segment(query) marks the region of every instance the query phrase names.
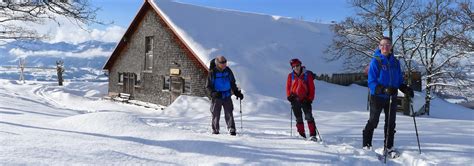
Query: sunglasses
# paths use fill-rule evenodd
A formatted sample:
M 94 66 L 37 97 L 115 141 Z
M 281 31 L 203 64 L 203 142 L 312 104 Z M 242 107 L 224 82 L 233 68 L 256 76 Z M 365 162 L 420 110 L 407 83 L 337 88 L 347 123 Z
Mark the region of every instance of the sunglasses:
M 293 68 L 300 67 L 302 66 L 299 64 L 294 66 L 293 67 Z
M 225 60 L 223 61 L 219 61 L 218 63 L 222 64 L 226 64 L 228 62 Z
M 383 47 L 387 47 L 385 48 L 391 47 L 391 44 L 381 44 L 378 46 Z

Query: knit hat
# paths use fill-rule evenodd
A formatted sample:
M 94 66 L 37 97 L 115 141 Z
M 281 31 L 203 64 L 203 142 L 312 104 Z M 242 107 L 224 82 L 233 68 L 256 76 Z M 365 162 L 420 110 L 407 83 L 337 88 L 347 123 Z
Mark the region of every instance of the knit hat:
M 302 63 L 299 59 L 295 58 L 293 59 L 291 59 L 290 62 L 291 67 L 294 67 L 298 65 L 301 65 Z

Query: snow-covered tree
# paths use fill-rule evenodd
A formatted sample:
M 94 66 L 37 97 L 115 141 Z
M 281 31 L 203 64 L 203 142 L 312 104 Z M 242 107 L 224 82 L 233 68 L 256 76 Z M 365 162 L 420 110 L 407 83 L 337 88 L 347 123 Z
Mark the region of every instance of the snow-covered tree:
M 448 91 L 454 88 L 463 89 L 472 87 L 472 79 L 468 78 L 468 70 L 472 70 L 472 63 L 466 63 L 462 60 L 470 60 L 473 54 L 473 25 L 472 2 L 468 1 L 438 0 L 425 1 L 405 0 L 375 0 L 371 1 L 365 0 L 353 0 L 349 2 L 356 11 L 356 15 L 348 18 L 342 22 L 332 25 L 335 36 L 332 44 L 325 52 L 332 56 L 328 60 L 346 58 L 346 68 L 350 70 L 361 70 L 370 62 L 373 52 L 382 36 L 389 36 L 392 40 L 394 54 L 400 57 L 403 62 L 410 81 L 412 71 L 416 68 L 423 68 L 426 96 L 425 110 L 429 115 L 429 108 L 432 90 L 437 87 L 439 91 Z
M 420 44 L 417 54 L 417 60 L 423 69 L 424 74 L 426 98 L 425 99 L 425 112 L 429 114 L 430 106 L 430 102 L 432 98 L 432 92 L 437 88 L 440 90 L 448 90 L 469 88 L 473 85 L 471 80 L 469 80 L 466 74 L 472 69 L 464 65 L 462 60 L 466 60 L 473 55 L 472 48 L 474 27 L 473 26 L 472 3 L 467 2 L 456 4 L 455 1 L 447 0 L 435 0 L 416 7 L 417 10 L 414 10 L 413 15 L 417 21 L 422 23 L 412 29 L 415 34 L 416 43 Z

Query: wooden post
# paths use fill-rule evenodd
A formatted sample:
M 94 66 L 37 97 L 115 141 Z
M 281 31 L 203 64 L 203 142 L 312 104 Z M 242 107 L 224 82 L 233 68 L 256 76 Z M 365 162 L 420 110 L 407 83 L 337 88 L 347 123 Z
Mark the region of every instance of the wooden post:
M 26 62 L 25 58 L 21 58 L 19 61 L 20 75 L 19 81 L 25 83 L 24 72 L 24 70 Z
M 65 63 L 61 60 L 57 60 L 59 61 L 56 61 L 57 67 L 56 66 L 57 71 L 58 81 L 58 85 L 61 86 L 63 85 L 63 79 L 62 75 L 64 71 L 64 68 L 63 63 Z

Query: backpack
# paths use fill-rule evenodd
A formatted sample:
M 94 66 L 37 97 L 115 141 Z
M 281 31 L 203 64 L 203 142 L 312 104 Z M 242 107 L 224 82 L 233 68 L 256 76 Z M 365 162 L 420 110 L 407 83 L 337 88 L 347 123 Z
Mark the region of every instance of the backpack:
M 303 77 L 304 77 L 303 80 L 298 79 L 298 80 L 295 81 L 295 74 L 293 71 L 291 77 L 292 77 L 291 92 L 295 92 L 297 96 L 298 100 L 300 100 L 300 101 L 307 97 L 309 94 L 308 79 L 308 74 L 315 74 L 308 70 L 306 70 Z
M 382 65 L 382 61 L 380 57 L 378 56 L 373 57 L 377 60 L 378 64 L 379 65 L 377 65 L 379 70 L 381 70 Z M 395 62 L 396 64 L 394 65 L 400 66 L 398 59 L 394 57 L 395 58 Z M 390 62 L 388 62 L 387 67 L 390 68 Z
M 216 66 L 215 62 L 215 58 L 211 60 L 210 63 L 209 70 L 213 70 Z
M 378 64 L 378 69 L 380 70 L 382 66 L 382 61 L 380 57 L 378 56 L 373 57 L 377 60 Z

